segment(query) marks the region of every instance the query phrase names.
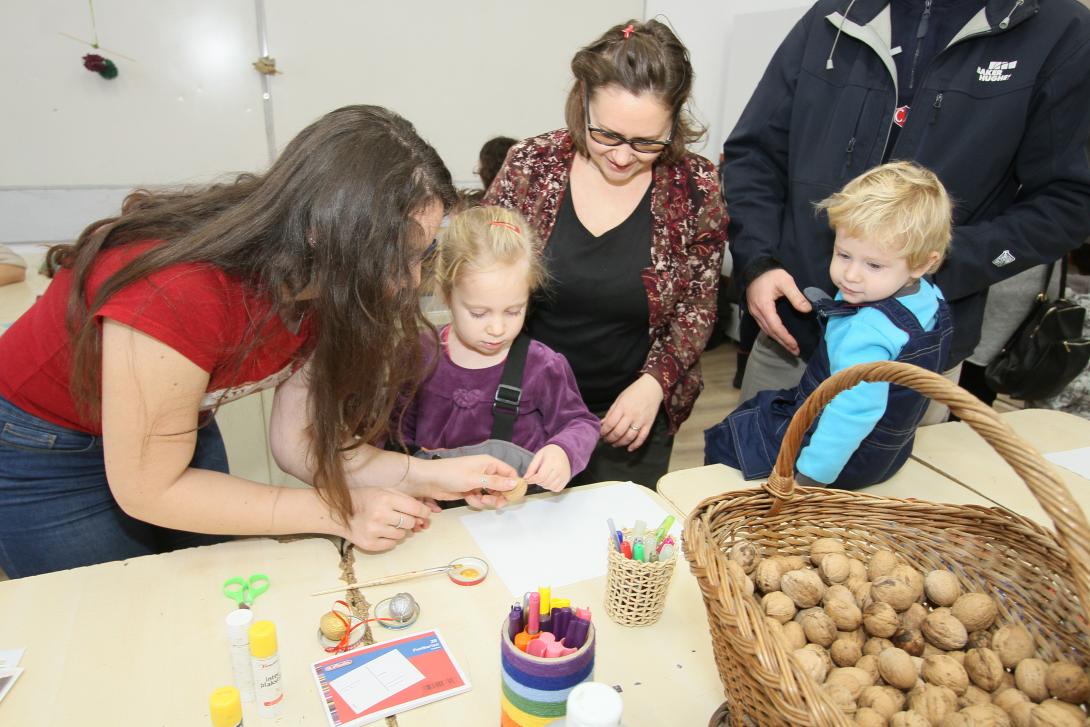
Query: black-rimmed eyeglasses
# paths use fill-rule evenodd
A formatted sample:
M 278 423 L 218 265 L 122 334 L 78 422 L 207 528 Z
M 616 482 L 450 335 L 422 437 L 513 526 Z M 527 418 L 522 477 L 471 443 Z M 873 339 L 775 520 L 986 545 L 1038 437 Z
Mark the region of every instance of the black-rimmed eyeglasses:
M 589 117 L 589 95 L 584 91 L 584 112 L 586 128 L 591 139 L 597 143 L 605 146 L 616 147 L 626 144 L 637 153 L 646 154 L 661 153 L 672 144 L 677 125 L 677 117 L 675 116 L 669 137 L 665 140 L 630 139 L 614 132 L 591 125 Z

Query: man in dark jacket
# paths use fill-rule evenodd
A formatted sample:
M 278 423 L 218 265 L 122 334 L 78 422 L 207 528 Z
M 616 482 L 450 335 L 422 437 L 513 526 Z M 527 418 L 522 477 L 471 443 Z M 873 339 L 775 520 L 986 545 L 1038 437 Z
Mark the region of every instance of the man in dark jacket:
M 724 148 L 723 187 L 731 217 L 729 243 L 749 311 L 763 329 L 746 370 L 742 401 L 764 388 L 787 388 L 795 385 L 821 333 L 801 290 L 811 285 L 832 292 L 828 271 L 834 233 L 812 206 L 861 172 L 890 159 L 911 159 L 937 172 L 956 204 L 952 250 L 934 279 L 951 305 L 955 328 L 949 367 L 967 357 L 977 343 L 988 286 L 1030 267 L 1055 260 L 1090 235 L 1090 165 L 1086 152 L 1090 128 L 1090 11 L 1075 0 L 819 0 L 793 29 L 777 51 Z

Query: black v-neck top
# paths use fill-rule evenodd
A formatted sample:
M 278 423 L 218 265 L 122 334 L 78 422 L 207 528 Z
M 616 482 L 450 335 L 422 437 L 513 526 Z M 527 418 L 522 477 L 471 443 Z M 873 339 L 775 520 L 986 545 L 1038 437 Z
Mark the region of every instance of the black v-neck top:
M 628 218 L 612 229 L 595 238 L 576 216 L 569 184 L 543 255 L 551 278 L 547 289 L 536 295 L 528 326 L 530 335 L 568 358 L 585 402 L 592 411 L 602 412 L 609 407 L 620 393 L 637 378 L 650 349 L 648 299 L 641 272 L 650 266 L 651 230 L 651 186 Z

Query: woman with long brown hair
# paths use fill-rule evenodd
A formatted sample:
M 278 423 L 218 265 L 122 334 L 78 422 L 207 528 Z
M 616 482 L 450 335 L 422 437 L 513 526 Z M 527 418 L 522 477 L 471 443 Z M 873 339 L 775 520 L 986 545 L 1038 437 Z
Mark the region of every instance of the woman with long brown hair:
M 264 175 L 242 175 L 232 183 L 172 193 L 139 193 L 128 198 L 121 215 L 91 224 L 73 245 L 50 252 L 60 269 L 45 295 L 0 338 L 0 566 L 13 578 L 221 540 L 223 535 L 313 532 L 339 535 L 368 550 L 388 550 L 413 530 L 425 528 L 435 500 L 465 497 L 473 504 L 502 504 L 502 498 L 485 492 L 513 487 L 513 469 L 487 456 L 425 462 L 370 446 L 384 436 L 399 391 L 411 390 L 420 375 L 420 265 L 454 195 L 449 173 L 432 147 L 401 117 L 377 106 L 351 106 L 329 113 L 299 133 Z M 270 440 L 278 464 L 313 485 L 313 489 L 279 488 L 227 475 L 225 451 L 212 415 L 219 404 L 277 385 Z

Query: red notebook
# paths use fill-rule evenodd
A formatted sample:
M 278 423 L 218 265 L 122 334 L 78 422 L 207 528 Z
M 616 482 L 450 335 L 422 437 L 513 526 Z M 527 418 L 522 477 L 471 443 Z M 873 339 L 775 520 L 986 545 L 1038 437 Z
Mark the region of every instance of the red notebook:
M 353 727 L 374 722 L 387 716 L 467 691 L 470 685 L 463 672 L 451 656 L 437 629 L 404 636 L 314 662 L 312 669 L 332 727 Z

